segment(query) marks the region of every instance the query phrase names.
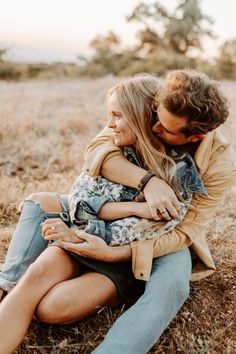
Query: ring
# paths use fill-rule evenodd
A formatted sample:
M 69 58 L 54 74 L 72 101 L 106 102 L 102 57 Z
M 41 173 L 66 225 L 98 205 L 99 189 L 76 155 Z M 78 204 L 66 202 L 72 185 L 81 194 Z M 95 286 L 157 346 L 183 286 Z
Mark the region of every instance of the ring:
M 177 202 L 172 205 L 175 207 L 179 205 L 179 202 Z
M 159 212 L 162 214 L 168 213 L 166 209 L 162 211 Z

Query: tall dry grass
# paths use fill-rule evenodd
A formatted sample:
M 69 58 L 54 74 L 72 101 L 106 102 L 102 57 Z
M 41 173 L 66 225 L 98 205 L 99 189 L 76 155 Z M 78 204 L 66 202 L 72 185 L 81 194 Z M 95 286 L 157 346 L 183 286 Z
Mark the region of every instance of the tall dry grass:
M 40 81 L 14 83 L 0 82 L 0 190 L 0 260 L 4 260 L 10 238 L 18 218 L 16 211 L 18 204 L 29 194 L 39 191 L 55 191 L 66 194 L 72 182 L 79 173 L 83 162 L 83 152 L 86 145 L 106 123 L 106 115 L 105 98 L 107 89 L 123 79 L 108 77 L 96 80 Z M 192 285 L 190 298 L 150 353 L 236 353 L 235 297 L 236 293 L 235 268 L 236 232 L 235 221 L 236 189 L 227 195 L 224 205 L 217 212 L 216 216 L 209 222 L 208 233 L 209 243 L 218 268 L 213 276 L 197 284 Z M 106 309 L 98 309 L 98 315 L 70 326 L 49 326 L 33 322 L 25 339 L 17 353 L 89 353 L 102 339 L 114 320 L 119 316 L 123 309 L 113 311 Z M 231 103 L 231 116 L 223 128 L 224 133 L 233 144 L 236 128 L 236 83 L 226 83 L 221 84 Z

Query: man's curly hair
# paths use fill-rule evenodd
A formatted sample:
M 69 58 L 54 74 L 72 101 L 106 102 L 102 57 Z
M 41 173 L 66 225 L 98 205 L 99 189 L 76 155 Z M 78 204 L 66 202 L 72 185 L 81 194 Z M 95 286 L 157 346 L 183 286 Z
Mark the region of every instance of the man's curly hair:
M 156 99 L 157 106 L 164 106 L 169 112 L 178 116 L 187 118 L 187 125 L 180 131 L 187 137 L 197 134 L 204 134 L 216 128 L 226 120 L 229 114 L 229 103 L 228 101 L 221 91 L 217 83 L 204 74 L 193 70 L 173 70 L 168 72 L 166 78 L 165 86 L 163 92 L 157 92 Z

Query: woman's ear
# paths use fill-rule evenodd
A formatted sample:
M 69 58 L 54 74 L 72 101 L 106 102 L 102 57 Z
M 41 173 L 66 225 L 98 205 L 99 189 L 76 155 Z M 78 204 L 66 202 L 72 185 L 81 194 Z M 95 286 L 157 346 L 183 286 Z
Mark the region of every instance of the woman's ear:
M 200 140 L 204 140 L 202 139 L 207 135 L 205 134 L 197 134 L 190 136 L 190 142 L 193 142 L 191 143 L 196 142 Z

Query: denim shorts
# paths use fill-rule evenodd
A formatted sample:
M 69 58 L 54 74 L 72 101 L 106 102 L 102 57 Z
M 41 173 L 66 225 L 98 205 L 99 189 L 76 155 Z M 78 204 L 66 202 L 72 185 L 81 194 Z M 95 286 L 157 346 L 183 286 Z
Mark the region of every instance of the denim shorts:
M 132 271 L 132 266 L 131 261 L 123 262 L 116 262 L 110 263 L 84 257 L 78 255 L 72 252 L 66 251 L 73 258 L 83 265 L 86 271 L 93 271 L 104 275 L 108 277 L 115 285 L 122 304 L 124 304 L 128 307 L 135 303 L 139 297 L 143 294 L 145 285 L 144 281 L 136 279 Z M 72 225 L 70 220 L 69 213 L 68 197 L 66 195 L 62 195 L 56 194 L 60 200 L 63 212 L 59 214 L 61 218 L 69 227 Z

